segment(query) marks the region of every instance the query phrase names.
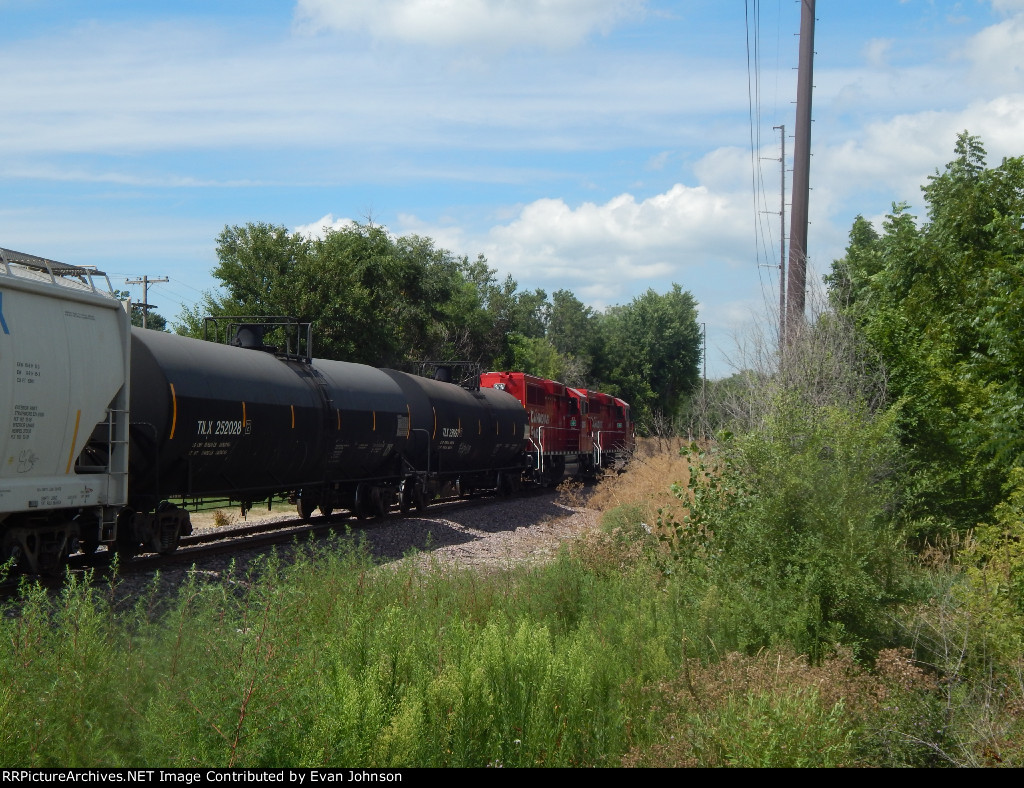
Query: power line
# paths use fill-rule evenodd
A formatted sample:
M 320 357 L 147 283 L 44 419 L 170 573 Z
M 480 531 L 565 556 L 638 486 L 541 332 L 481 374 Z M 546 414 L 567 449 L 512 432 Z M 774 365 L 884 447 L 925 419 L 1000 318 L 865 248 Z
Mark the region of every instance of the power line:
M 745 0 L 745 16 L 748 88 L 748 110 L 751 158 L 751 185 L 754 204 L 754 235 L 755 255 L 762 292 L 762 297 L 767 305 L 768 298 L 763 277 L 760 270 L 761 248 L 764 243 L 765 229 L 761 219 L 763 186 L 763 179 L 758 158 L 760 147 L 760 38 L 759 34 L 760 18 L 760 7 L 759 0 Z

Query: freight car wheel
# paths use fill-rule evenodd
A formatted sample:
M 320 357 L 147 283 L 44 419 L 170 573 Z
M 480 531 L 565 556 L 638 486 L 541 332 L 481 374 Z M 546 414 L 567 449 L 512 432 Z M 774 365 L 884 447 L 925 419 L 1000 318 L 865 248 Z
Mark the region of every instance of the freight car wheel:
M 129 538 L 123 538 L 119 535 L 116 544 L 116 551 L 121 561 L 130 559 L 137 555 L 140 549 L 140 543 L 133 541 Z
M 67 558 L 67 546 L 66 541 L 59 539 L 50 544 L 45 545 L 38 555 L 36 572 L 46 577 L 57 577 L 63 572 L 63 568 Z
M 547 487 L 556 487 L 562 480 L 565 473 L 565 461 L 564 457 L 558 457 L 549 459 L 545 468 L 542 479 L 542 486 Z
M 423 512 L 426 508 L 427 504 L 425 492 L 422 482 L 410 480 L 406 482 L 406 488 L 408 491 L 408 508 L 415 508 L 417 512 Z M 405 500 L 405 496 L 403 492 L 403 504 Z M 403 511 L 408 511 L 408 509 L 403 509 Z
M 359 484 L 356 488 L 353 507 L 352 511 L 358 519 L 363 520 L 370 518 L 373 514 L 372 507 L 372 492 L 370 487 L 365 484 Z
M 79 548 L 84 556 L 93 556 L 98 549 L 100 544 L 98 537 L 94 535 L 90 536 L 83 536 L 79 541 Z
M 117 515 L 117 536 L 115 544 L 116 551 L 121 560 L 128 560 L 135 556 L 139 551 L 141 544 L 134 532 L 134 512 L 129 509 L 124 509 Z
M 310 521 L 315 511 L 319 505 L 316 498 L 307 494 L 299 497 L 296 502 L 296 506 L 297 512 L 301 519 L 306 522 Z
M 161 543 L 158 553 L 161 555 L 170 555 L 176 551 L 180 542 L 180 532 L 176 530 L 169 533 Z
M 191 532 L 190 519 L 185 511 L 167 501 L 163 501 L 158 506 L 156 512 L 156 523 L 159 539 L 157 552 L 161 555 L 170 555 L 176 551 L 180 543 L 182 532 Z
M 25 567 L 25 554 L 19 541 L 10 531 L 5 532 L 0 540 L 0 562 L 12 561 L 14 567 L 24 569 Z
M 78 527 L 78 546 L 83 555 L 90 556 L 96 552 L 100 544 L 99 531 L 100 525 L 97 517 L 88 513 L 85 513 L 75 518 L 75 522 Z
M 389 494 L 378 488 L 373 488 L 372 501 L 374 513 L 378 519 L 382 519 L 386 517 L 389 511 L 389 501 L 388 503 Z
M 414 492 L 415 488 L 415 482 L 410 479 L 404 479 L 400 485 L 399 498 L 399 506 L 401 513 L 405 514 L 409 512 L 415 504 Z

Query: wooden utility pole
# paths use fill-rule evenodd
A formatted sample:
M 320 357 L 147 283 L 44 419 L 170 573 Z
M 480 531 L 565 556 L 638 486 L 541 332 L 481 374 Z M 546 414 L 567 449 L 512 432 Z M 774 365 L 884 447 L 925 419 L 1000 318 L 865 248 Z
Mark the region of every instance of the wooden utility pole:
M 794 171 L 789 253 L 788 292 L 786 315 L 786 336 L 790 339 L 795 336 L 805 316 L 806 277 L 810 159 L 815 11 L 815 0 L 802 0 L 798 72 L 797 99 L 794 155 Z
M 148 286 L 152 283 L 160 283 L 169 282 L 168 278 L 151 279 L 145 275 L 138 279 L 126 280 L 126 284 L 143 284 L 143 299 L 140 305 L 142 312 L 142 327 L 146 329 L 148 312 L 151 309 L 156 308 L 156 305 L 152 305 L 148 303 Z
M 786 189 L 785 132 L 785 124 L 772 128 L 780 131 L 781 192 L 780 197 L 780 259 L 779 268 L 780 272 L 779 281 L 780 293 L 779 310 L 779 347 L 781 352 L 785 344 L 786 310 L 786 241 L 785 202 Z
M 706 349 L 707 345 L 706 340 L 706 322 L 702 322 L 702 356 L 703 366 L 702 389 L 702 399 L 706 408 L 706 394 L 707 372 L 707 356 Z

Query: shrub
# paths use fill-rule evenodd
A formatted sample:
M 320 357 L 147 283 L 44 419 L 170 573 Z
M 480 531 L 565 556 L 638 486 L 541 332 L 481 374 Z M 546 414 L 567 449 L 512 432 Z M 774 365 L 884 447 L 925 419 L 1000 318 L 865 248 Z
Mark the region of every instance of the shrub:
M 624 765 L 667 767 L 691 766 L 788 767 L 827 767 L 855 765 L 857 738 L 862 730 L 864 717 L 873 709 L 875 682 L 854 663 L 848 653 L 832 656 L 820 666 L 814 667 L 788 649 L 763 651 L 754 656 L 731 653 L 706 665 L 695 659 L 688 660 L 680 677 L 653 687 L 651 703 L 666 710 L 660 740 L 642 750 L 636 747 L 624 757 Z
M 1012 663 L 1024 653 L 1024 468 L 1016 467 L 1011 472 L 1004 501 L 996 506 L 994 513 L 995 523 L 978 525 L 971 544 L 962 557 L 967 567 L 967 607 L 980 633 L 984 648 L 996 661 L 1004 665 Z
M 888 628 L 886 612 L 890 604 L 903 597 L 904 548 L 902 534 L 891 519 L 892 490 L 888 481 L 896 446 L 892 431 L 893 413 L 878 415 L 863 407 L 828 406 L 813 408 L 783 393 L 761 428 L 721 441 L 712 454 L 690 449 L 695 470 L 688 485 L 673 488 L 678 498 L 691 501 L 690 512 L 680 520 L 669 513 L 658 526 L 672 554 L 690 573 L 704 578 L 723 616 L 730 621 L 729 647 L 749 651 L 783 641 L 819 660 L 835 643 L 879 646 Z

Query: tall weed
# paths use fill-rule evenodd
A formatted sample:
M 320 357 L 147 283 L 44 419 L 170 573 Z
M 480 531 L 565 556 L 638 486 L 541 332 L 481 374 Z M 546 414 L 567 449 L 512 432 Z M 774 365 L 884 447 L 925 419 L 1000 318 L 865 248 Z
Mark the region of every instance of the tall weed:
M 691 449 L 691 482 L 672 488 L 677 497 L 691 506 L 681 520 L 674 512 L 663 513 L 658 530 L 674 558 L 691 574 L 705 581 L 704 603 L 714 606 L 729 629 L 723 633 L 726 647 L 749 651 L 785 642 L 819 660 L 836 644 L 880 646 L 889 632 L 888 615 L 892 603 L 904 597 L 905 542 L 890 513 L 893 495 L 887 479 L 896 448 L 891 414 L 872 413 L 865 408 L 830 406 L 810 408 L 796 398 L 782 395 L 760 429 L 722 440 L 712 452 Z
M 418 567 L 412 561 L 390 568 L 374 568 L 360 551 L 340 543 L 310 550 L 308 556 L 289 565 L 271 558 L 249 572 L 229 571 L 216 580 L 194 572 L 170 601 L 146 592 L 134 607 L 115 609 L 100 589 L 72 580 L 60 598 L 32 585 L 0 621 L 0 703 L 5 713 L 0 725 L 4 766 L 363 766 L 609 765 L 652 730 L 635 687 L 670 674 L 679 660 L 680 619 L 667 611 L 648 572 L 593 573 L 581 560 L 565 554 L 548 566 L 486 574 Z
M 966 567 L 966 603 L 987 653 L 1001 664 L 1012 663 L 1024 654 L 1024 468 L 1016 467 L 1011 470 L 1003 501 L 995 507 L 993 523 L 976 526 L 969 548 L 961 557 Z

